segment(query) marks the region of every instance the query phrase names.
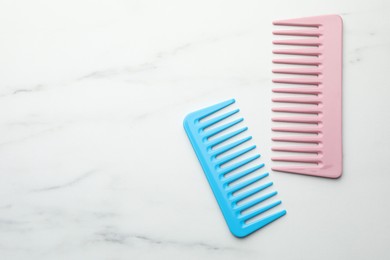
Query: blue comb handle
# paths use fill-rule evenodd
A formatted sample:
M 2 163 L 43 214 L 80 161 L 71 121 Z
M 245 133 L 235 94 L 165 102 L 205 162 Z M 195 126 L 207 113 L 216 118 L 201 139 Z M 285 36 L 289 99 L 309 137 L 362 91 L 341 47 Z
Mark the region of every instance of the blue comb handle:
M 226 101 L 201 110 L 188 114 L 184 121 L 184 127 L 218 203 L 231 232 L 238 237 L 244 237 L 285 215 L 286 211 L 282 210 L 267 216 L 261 219 L 247 223 L 247 221 L 281 204 L 281 201 L 277 201 L 248 212 L 247 210 L 256 205 L 264 202 L 278 193 L 275 191 L 253 199 L 248 198 L 272 186 L 272 182 L 251 189 L 236 195 L 235 193 L 260 180 L 265 178 L 270 174 L 266 173 L 249 179 L 236 184 L 232 183 L 264 167 L 264 164 L 260 164 L 251 168 L 240 171 L 229 176 L 225 175 L 246 165 L 260 157 L 258 154 L 242 160 L 226 167 L 220 166 L 242 156 L 255 148 L 255 146 L 250 146 L 220 158 L 220 155 L 243 144 L 251 139 L 251 135 L 225 145 L 216 149 L 212 149 L 216 146 L 225 142 L 232 138 L 245 132 L 248 128 L 244 127 L 237 130 L 228 132 L 229 128 L 242 122 L 243 118 L 237 119 L 221 125 L 210 130 L 207 128 L 222 121 L 239 112 L 237 109 L 205 121 L 203 119 L 221 110 L 234 103 L 234 99 Z M 220 133 L 223 131 L 227 132 L 223 135 L 210 140 L 208 139 Z M 239 203 L 246 198 L 245 202 Z

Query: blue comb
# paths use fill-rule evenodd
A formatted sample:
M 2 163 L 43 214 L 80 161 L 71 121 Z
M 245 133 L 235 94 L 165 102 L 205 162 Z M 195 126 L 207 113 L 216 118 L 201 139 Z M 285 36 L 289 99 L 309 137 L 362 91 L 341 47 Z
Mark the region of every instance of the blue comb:
M 272 182 L 250 189 L 245 189 L 250 185 L 267 177 L 270 174 L 266 173 L 247 179 L 243 178 L 262 168 L 265 164 L 261 164 L 244 170 L 239 171 L 239 168 L 243 167 L 259 158 L 259 154 L 250 157 L 225 167 L 221 166 L 255 149 L 255 145 L 244 148 L 236 152 L 223 156 L 223 154 L 243 144 L 251 139 L 251 136 L 232 142 L 221 147 L 223 143 L 246 131 L 248 128 L 244 127 L 234 131 L 228 131 L 228 129 L 242 122 L 243 118 L 234 120 L 225 124 L 219 125 L 220 122 L 239 112 L 239 108 L 208 120 L 205 118 L 221 110 L 234 103 L 233 99 L 191 113 L 184 119 L 184 127 L 203 169 L 221 210 L 232 234 L 238 237 L 244 237 L 285 215 L 286 211 L 282 210 L 260 219 L 255 217 L 281 204 L 281 200 L 259 207 L 255 207 L 259 204 L 264 202 L 277 194 L 276 190 L 256 198 L 256 195 L 272 185 Z M 217 124 L 217 126 L 211 129 L 208 127 L 212 127 Z M 221 136 L 219 136 L 221 132 L 225 133 Z M 246 180 L 240 181 L 241 177 Z M 257 220 L 251 221 L 254 217 Z M 250 210 L 253 206 L 254 210 Z M 217 146 L 221 148 L 214 148 Z

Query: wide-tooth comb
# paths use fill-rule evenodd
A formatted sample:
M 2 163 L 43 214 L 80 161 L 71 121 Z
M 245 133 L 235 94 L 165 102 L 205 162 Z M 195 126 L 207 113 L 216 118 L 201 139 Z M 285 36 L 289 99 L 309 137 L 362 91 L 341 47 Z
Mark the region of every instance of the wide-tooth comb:
M 254 176 L 254 172 L 264 167 L 264 164 L 259 164 L 250 168 L 244 167 L 259 158 L 259 154 L 248 157 L 244 159 L 239 159 L 240 157 L 257 147 L 253 145 L 239 150 L 228 155 L 222 155 L 239 146 L 243 146 L 252 136 L 241 138 L 237 141 L 231 142 L 233 137 L 235 137 L 246 131 L 248 127 L 243 127 L 236 130 L 228 129 L 243 121 L 243 118 L 224 123 L 229 117 L 239 112 L 237 109 L 211 119 L 206 118 L 234 103 L 235 99 L 232 99 L 189 114 L 184 121 L 184 127 L 193 147 L 222 212 L 231 232 L 238 237 L 244 237 L 252 233 L 286 214 L 286 210 L 282 210 L 257 220 L 251 221 L 252 218 L 256 217 L 281 204 L 281 201 L 272 202 L 265 205 L 260 204 L 275 196 L 277 192 L 266 192 L 265 190 L 272 185 L 272 181 L 250 189 L 246 187 L 268 177 L 268 173 Z M 235 159 L 235 163 L 225 167 L 220 166 L 224 164 Z M 206 129 L 216 124 L 222 124 L 211 129 Z M 265 192 L 260 197 L 255 195 L 261 192 Z M 221 132 L 222 136 L 214 136 L 220 134 Z M 209 140 L 213 135 L 215 138 Z M 213 148 L 218 145 L 220 148 Z
M 289 123 L 289 126 L 271 128 L 275 132 L 289 132 L 306 134 L 306 136 L 299 136 L 295 135 L 273 138 L 273 141 L 304 143 L 310 143 L 315 145 L 273 147 L 272 151 L 302 153 L 302 155 L 292 157 L 288 156 L 274 157 L 272 161 L 294 162 L 303 164 L 298 166 L 276 166 L 271 169 L 277 171 L 333 178 L 339 178 L 342 173 L 342 18 L 336 14 L 321 16 L 277 21 L 272 24 L 276 25 L 302 27 L 301 29 L 287 30 L 278 30 L 273 32 L 274 35 L 296 36 L 300 39 L 283 39 L 274 41 L 274 45 L 293 45 L 301 47 L 286 49 L 273 50 L 273 54 L 292 55 L 292 58 L 274 59 L 272 63 L 302 65 L 294 68 L 282 68 L 274 69 L 272 73 L 302 75 L 294 78 L 283 78 L 273 79 L 274 83 L 290 84 L 294 87 L 282 88 L 274 88 L 272 92 L 291 94 L 287 97 L 273 97 L 273 103 L 290 103 L 288 107 L 273 107 L 274 112 L 292 113 L 298 115 L 283 117 L 274 117 L 272 121 Z M 295 104 L 306 104 L 300 106 Z M 295 54 L 299 56 L 294 58 Z

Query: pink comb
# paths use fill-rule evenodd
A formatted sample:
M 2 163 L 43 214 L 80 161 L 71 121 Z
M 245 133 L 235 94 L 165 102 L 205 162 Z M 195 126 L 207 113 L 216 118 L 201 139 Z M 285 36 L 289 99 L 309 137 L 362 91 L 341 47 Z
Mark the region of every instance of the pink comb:
M 276 103 L 292 103 L 301 105 L 272 108 L 274 112 L 291 113 L 295 116 L 275 117 L 271 121 L 288 123 L 289 126 L 271 128 L 275 132 L 286 132 L 283 136 L 273 138 L 272 141 L 305 143 L 299 146 L 272 147 L 273 151 L 300 153 L 298 156 L 284 156 L 271 158 L 275 161 L 299 163 L 299 165 L 276 166 L 271 169 L 278 171 L 331 178 L 339 178 L 342 173 L 342 18 L 337 15 L 327 15 L 322 16 L 277 21 L 272 24 L 276 25 L 306 27 L 301 29 L 273 31 L 273 35 L 299 36 L 299 39 L 285 39 L 273 41 L 277 45 L 284 45 L 305 46 L 300 48 L 273 50 L 273 54 L 300 55 L 295 58 L 274 59 L 272 63 L 300 65 L 300 67 L 275 69 L 273 73 L 302 75 L 294 78 L 285 78 L 273 79 L 274 83 L 292 84 L 298 86 L 287 88 L 274 88 L 273 93 L 288 93 L 287 97 L 278 97 L 271 99 Z M 302 136 L 296 134 L 287 136 L 287 133 L 301 133 Z

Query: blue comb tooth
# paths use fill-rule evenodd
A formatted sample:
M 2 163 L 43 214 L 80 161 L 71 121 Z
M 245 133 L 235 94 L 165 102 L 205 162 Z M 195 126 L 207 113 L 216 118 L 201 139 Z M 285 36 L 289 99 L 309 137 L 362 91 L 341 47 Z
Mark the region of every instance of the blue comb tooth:
M 239 123 L 243 121 L 243 118 L 238 118 L 240 119 L 237 119 L 224 125 L 218 127 L 211 130 L 205 131 L 204 134 L 205 137 L 208 138 L 217 134 Z
M 266 173 L 252 178 L 248 180 L 242 182 L 238 184 L 228 188 L 227 189 L 226 191 L 229 193 L 233 193 L 258 181 L 262 179 L 267 176 L 268 176 L 268 173 Z
M 269 210 L 281 204 L 281 201 L 277 201 L 261 208 L 255 210 L 247 214 L 239 216 L 242 221 L 246 221 L 252 218 Z
M 248 163 L 249 163 L 260 157 L 260 155 L 255 155 L 251 157 L 234 164 L 228 167 L 221 169 L 220 175 L 224 175 L 231 172 L 232 171 L 241 167 Z
M 265 166 L 263 165 L 265 164 L 261 164 L 261 165 L 256 166 L 233 175 L 233 176 L 224 179 L 224 183 L 229 184 L 253 172 L 254 172 L 259 169 Z
M 239 112 L 239 109 L 238 109 L 231 111 L 222 115 L 206 121 L 206 122 L 201 123 L 199 126 L 200 128 L 204 129 L 229 117 Z
M 234 202 L 238 202 L 251 196 L 273 185 L 273 183 L 271 182 L 266 184 L 265 184 L 261 186 L 257 187 L 245 192 L 244 193 L 237 196 L 234 196 L 233 199 Z M 262 178 L 253 178 L 253 180 L 250 180 L 248 181 L 249 185 L 257 181 Z M 248 202 L 248 204 L 250 203 L 252 202 Z M 261 175 L 260 177 L 262 177 Z
M 237 207 L 236 208 L 237 211 L 241 212 L 248 209 L 253 206 L 262 202 L 278 194 L 276 193 L 278 192 L 274 191 L 270 193 L 258 198 L 252 200 L 244 204 Z
M 242 144 L 253 138 L 250 136 L 248 137 L 247 137 L 232 143 L 224 146 L 211 152 L 211 155 L 216 156 L 220 155 Z
M 247 130 L 248 128 L 246 127 L 244 127 L 240 129 L 229 133 L 225 135 L 208 142 L 208 146 L 211 147 L 212 147 L 221 143 L 228 140 L 229 139 Z
M 254 222 L 247 224 L 245 224 L 245 227 L 246 231 L 248 234 L 252 233 L 260 228 L 261 228 L 285 215 L 287 213 L 286 210 L 282 210 L 282 211 L 275 213 L 263 219 L 258 220 Z
M 189 115 L 193 115 L 196 116 L 198 120 L 200 120 L 230 105 L 234 103 L 235 103 L 235 99 L 232 99 L 228 100 L 212 106 L 199 110 Z
M 223 157 L 223 158 L 219 159 L 218 158 L 216 162 L 218 163 L 219 167 L 220 166 L 242 155 L 243 155 L 248 152 L 256 148 L 256 145 L 255 145 L 248 147 L 232 154 Z
M 237 124 L 243 120 L 242 118 L 234 121 L 227 124 L 222 121 L 239 112 L 238 109 L 210 119 L 206 117 L 232 104 L 236 101 L 232 99 L 213 106 L 191 113 L 185 117 L 183 124 L 185 130 L 212 190 L 231 233 L 237 237 L 244 237 L 286 214 L 286 211 L 282 211 L 249 224 L 245 223 L 252 218 L 277 205 L 276 203 L 254 210 L 248 213 L 242 214 L 244 210 L 251 207 L 276 194 L 269 194 L 259 198 L 253 198 L 251 196 L 265 188 L 268 184 L 253 189 L 249 191 L 242 191 L 240 195 L 235 196 L 234 192 L 239 190 L 267 176 L 268 173 L 252 178 L 248 181 L 244 181 L 238 184 L 235 181 L 254 172 L 265 165 L 258 163 L 254 166 L 232 173 L 237 169 L 246 165 L 259 158 L 260 154 L 237 159 L 254 148 L 254 146 L 248 148 L 244 147 L 228 155 L 222 154 L 242 144 L 251 139 L 251 137 L 242 137 L 237 141 L 233 141 L 228 144 L 223 143 L 249 129 L 246 126 L 238 130 L 229 129 L 219 137 L 213 136 Z M 221 168 L 221 165 L 236 158 L 238 162 L 231 162 L 231 165 Z M 226 125 L 215 127 L 213 126 L 220 122 Z M 222 144 L 220 148 L 214 149 L 215 146 Z M 207 139 L 213 135 L 212 141 Z M 231 176 L 225 177 L 230 172 Z M 208 129 L 211 125 L 214 129 Z M 239 201 L 248 198 L 246 201 Z

